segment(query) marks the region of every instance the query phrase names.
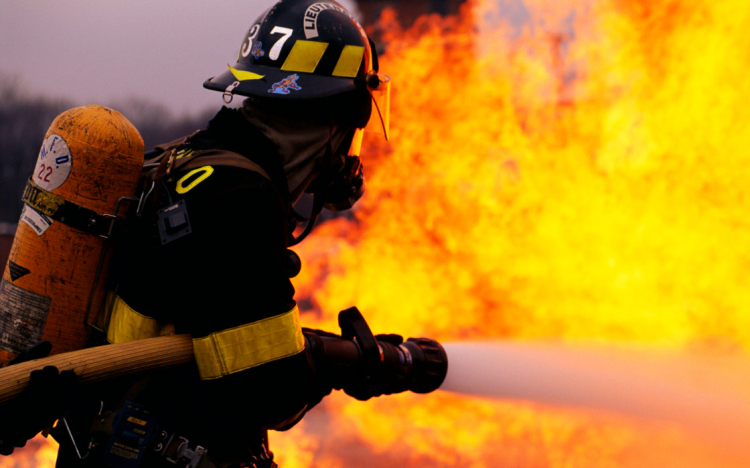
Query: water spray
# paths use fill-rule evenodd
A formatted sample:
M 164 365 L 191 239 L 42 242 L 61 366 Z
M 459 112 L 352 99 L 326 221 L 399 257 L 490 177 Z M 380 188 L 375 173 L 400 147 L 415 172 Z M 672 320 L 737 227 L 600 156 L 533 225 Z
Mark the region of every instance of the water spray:
M 664 350 L 605 347 L 500 342 L 446 343 L 445 349 L 451 361 L 451 368 L 440 390 L 484 397 L 522 400 L 560 406 L 599 410 L 677 424 L 706 438 L 737 448 L 743 447 L 750 436 L 750 375 L 746 356 L 715 356 L 670 352 Z

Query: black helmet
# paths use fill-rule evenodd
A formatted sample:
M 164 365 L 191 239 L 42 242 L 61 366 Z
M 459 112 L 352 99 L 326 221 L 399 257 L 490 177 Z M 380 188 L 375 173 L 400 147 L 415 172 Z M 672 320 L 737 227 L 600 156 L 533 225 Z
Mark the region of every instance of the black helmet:
M 366 90 L 368 74 L 377 70 L 377 58 L 369 40 L 363 29 L 344 8 L 335 1 L 295 0 L 281 0 L 253 23 L 242 42 L 236 64 L 227 71 L 204 82 L 204 87 L 225 93 L 225 101 L 231 100 L 233 94 L 248 96 L 294 99 L 318 98 L 336 95 L 359 89 Z M 376 87 L 378 81 L 371 78 Z

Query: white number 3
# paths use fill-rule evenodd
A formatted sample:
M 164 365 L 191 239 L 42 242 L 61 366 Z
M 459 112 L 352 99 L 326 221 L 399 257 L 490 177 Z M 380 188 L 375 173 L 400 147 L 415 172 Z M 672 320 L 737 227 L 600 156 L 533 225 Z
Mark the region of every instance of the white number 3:
M 284 44 L 289 38 L 293 34 L 293 29 L 276 26 L 272 30 L 270 34 L 275 34 L 279 33 L 284 35 L 273 45 L 270 51 L 269 56 L 270 60 L 277 60 Z

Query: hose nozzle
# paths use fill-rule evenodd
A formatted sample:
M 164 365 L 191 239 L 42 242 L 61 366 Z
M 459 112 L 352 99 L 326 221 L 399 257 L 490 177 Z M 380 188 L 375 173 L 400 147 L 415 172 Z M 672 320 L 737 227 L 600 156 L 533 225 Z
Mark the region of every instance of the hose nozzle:
M 341 336 L 315 330 L 307 330 L 305 334 L 308 346 L 318 375 L 324 375 L 330 382 L 333 388 L 342 389 L 348 394 L 360 400 L 366 400 L 373 396 L 411 391 L 418 393 L 429 393 L 439 388 L 446 376 L 448 363 L 447 355 L 443 347 L 437 341 L 427 338 L 410 338 L 405 341 L 400 335 L 391 334 L 374 336 L 360 312 L 355 308 L 349 308 L 339 313 L 339 324 L 341 328 Z

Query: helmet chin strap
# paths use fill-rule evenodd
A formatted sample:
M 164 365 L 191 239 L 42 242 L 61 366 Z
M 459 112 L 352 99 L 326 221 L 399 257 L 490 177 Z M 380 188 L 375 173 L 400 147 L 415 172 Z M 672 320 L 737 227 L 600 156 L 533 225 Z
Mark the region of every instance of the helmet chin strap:
M 291 220 L 295 228 L 298 221 L 306 221 L 307 223 L 301 234 L 295 238 L 293 234 L 294 228 L 290 230 L 288 246 L 291 247 L 297 245 L 305 239 L 313 229 L 326 201 L 326 196 L 319 191 L 313 192 L 313 208 L 310 216 L 306 217 L 300 214 L 291 206 Z M 326 145 L 327 145 L 326 155 L 324 159 L 326 168 L 329 172 L 333 155 L 332 143 L 331 142 L 333 135 L 333 121 L 329 127 L 329 138 Z
M 292 207 L 291 212 L 291 216 L 295 226 L 297 221 L 308 221 L 303 231 L 299 236 L 295 237 L 290 233 L 289 247 L 295 246 L 307 237 L 314 227 L 319 215 L 322 210 L 324 203 L 324 197 L 316 193 L 313 199 L 313 208 L 310 216 L 306 217 L 298 213 Z

